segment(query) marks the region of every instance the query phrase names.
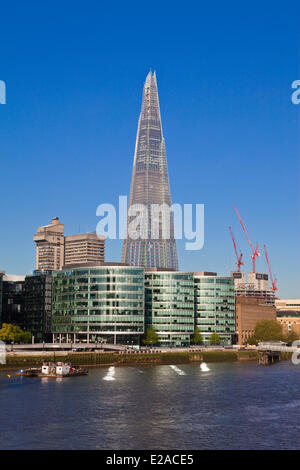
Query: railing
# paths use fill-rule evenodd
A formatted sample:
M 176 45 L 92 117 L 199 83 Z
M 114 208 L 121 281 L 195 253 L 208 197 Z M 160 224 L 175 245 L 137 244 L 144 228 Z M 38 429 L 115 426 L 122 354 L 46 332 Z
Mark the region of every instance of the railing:
M 276 351 L 281 352 L 279 351 L 286 352 L 292 352 L 299 351 L 300 353 L 300 348 L 296 346 L 297 347 L 289 346 L 285 346 L 272 344 L 265 343 L 267 344 L 259 345 L 257 346 L 257 350 L 264 351 Z

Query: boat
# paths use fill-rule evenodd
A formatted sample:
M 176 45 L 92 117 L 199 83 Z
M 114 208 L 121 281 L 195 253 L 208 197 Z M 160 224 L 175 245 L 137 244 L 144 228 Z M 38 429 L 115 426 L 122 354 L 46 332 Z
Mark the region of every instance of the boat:
M 59 362 L 55 363 L 48 362 L 44 362 L 41 369 L 40 373 L 37 375 L 40 377 L 52 377 L 56 378 L 67 377 L 73 377 L 86 375 L 88 374 L 88 370 L 78 366 L 74 366 L 68 363 Z
M 72 377 L 87 375 L 88 374 L 88 370 L 78 366 L 74 366 L 68 363 L 59 362 L 55 363 L 48 362 L 44 362 L 41 368 L 37 368 L 21 369 L 17 372 L 16 376 L 31 377 L 49 377 L 53 378 Z

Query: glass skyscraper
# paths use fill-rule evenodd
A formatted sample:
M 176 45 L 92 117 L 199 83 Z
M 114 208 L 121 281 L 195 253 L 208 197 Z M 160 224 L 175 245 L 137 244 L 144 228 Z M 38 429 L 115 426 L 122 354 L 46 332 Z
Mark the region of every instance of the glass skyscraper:
M 176 242 L 174 238 L 174 229 L 173 214 L 170 215 L 169 235 L 163 232 L 163 222 L 161 213 L 155 217 L 151 217 L 153 204 L 160 205 L 164 204 L 166 208 L 171 208 L 171 200 L 164 139 L 162 129 L 156 75 L 150 71 L 144 85 L 141 113 L 139 119 L 135 150 L 129 204 L 129 209 L 134 205 L 143 205 L 147 210 L 147 214 L 143 213 L 143 219 L 145 230 L 145 236 L 135 239 L 129 236 L 124 240 L 122 262 L 133 266 L 154 267 L 159 268 L 178 269 Z M 153 235 L 151 231 L 151 222 L 156 223 L 159 228 L 157 234 Z M 128 229 L 134 217 L 128 213 L 127 224 Z

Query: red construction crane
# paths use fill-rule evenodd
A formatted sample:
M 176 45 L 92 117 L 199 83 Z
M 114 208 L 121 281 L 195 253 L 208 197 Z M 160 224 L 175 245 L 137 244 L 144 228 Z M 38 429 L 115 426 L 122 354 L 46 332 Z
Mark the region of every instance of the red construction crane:
M 270 276 L 270 278 L 272 286 L 273 291 L 276 292 L 278 290 L 277 285 L 277 281 L 276 277 L 274 280 L 273 278 L 270 266 L 268 255 L 266 247 L 266 245 L 264 245 L 265 256 L 266 258 L 267 263 Z
M 240 251 L 240 254 L 238 254 L 237 248 L 235 240 L 231 227 L 229 225 L 229 229 L 232 240 L 234 247 L 234 249 L 237 261 L 236 263 L 238 268 L 238 272 L 240 272 L 240 266 L 245 264 L 242 261 L 243 254 Z
M 243 230 L 245 234 L 249 244 L 252 252 L 252 257 L 251 255 L 252 261 L 253 272 L 255 273 L 255 259 L 260 256 L 260 252 L 258 250 L 259 245 L 257 243 L 255 250 L 254 249 L 252 244 L 245 227 L 238 211 L 235 205 L 233 203 L 234 208 L 236 212 L 240 222 Z

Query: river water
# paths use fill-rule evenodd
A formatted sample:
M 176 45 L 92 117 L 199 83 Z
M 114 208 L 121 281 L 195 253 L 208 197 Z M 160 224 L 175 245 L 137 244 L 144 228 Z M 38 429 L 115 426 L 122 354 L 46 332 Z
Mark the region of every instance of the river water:
M 300 449 L 300 366 L 295 366 L 288 362 L 281 363 L 266 367 L 251 363 L 209 364 L 210 371 L 202 372 L 198 364 L 170 366 L 121 367 L 117 368 L 90 368 L 88 376 L 61 379 L 7 378 L 7 372 L 0 372 L 0 449 L 157 449 Z

